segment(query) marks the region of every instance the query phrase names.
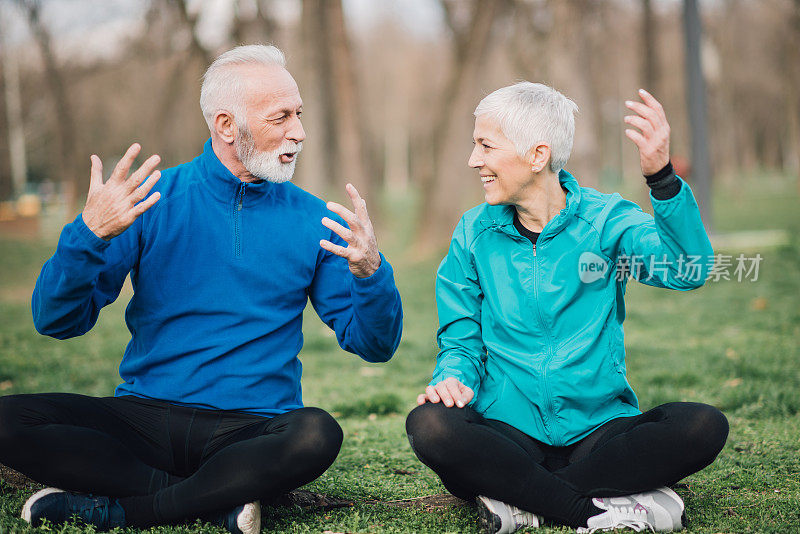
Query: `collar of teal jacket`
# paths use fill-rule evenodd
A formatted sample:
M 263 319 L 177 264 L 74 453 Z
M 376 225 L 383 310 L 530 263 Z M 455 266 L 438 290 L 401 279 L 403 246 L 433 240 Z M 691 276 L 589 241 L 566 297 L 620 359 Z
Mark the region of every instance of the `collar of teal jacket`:
M 543 240 L 551 238 L 564 229 L 572 218 L 577 214 L 581 200 L 581 189 L 576 179 L 568 172 L 562 169 L 559 173 L 559 182 L 566 191 L 566 207 L 560 211 L 558 215 L 547 223 L 540 234 L 539 239 Z M 485 228 L 500 231 L 518 238 L 519 234 L 513 224 L 515 208 L 512 204 L 491 206 L 486 210 L 485 215 L 478 223 Z

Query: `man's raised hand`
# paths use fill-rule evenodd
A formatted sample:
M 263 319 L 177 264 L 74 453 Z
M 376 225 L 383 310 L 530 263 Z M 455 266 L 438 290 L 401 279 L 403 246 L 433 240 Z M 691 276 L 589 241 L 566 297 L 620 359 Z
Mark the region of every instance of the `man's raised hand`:
M 670 129 L 663 108 L 659 102 L 644 89 L 640 89 L 639 94 L 643 102 L 627 101 L 625 106 L 637 114 L 624 116 L 624 122 L 639 129 L 626 129 L 625 133 L 637 146 L 639 150 L 641 167 L 643 175 L 647 176 L 655 174 L 669 163 L 669 145 Z
M 464 407 L 474 398 L 474 393 L 472 389 L 464 385 L 457 378 L 450 377 L 434 385 L 427 386 L 425 393 L 418 395 L 417 401 L 419 406 L 428 402 L 437 403 L 441 401 L 445 406 L 450 407 L 457 406 L 459 409 Z
M 141 148 L 139 144 L 135 143 L 130 146 L 125 154 L 117 164 L 108 181 L 103 184 L 103 167 L 99 156 L 92 155 L 89 193 L 82 215 L 85 224 L 93 233 L 104 240 L 108 240 L 122 233 L 143 213 L 158 201 L 160 193 L 156 192 L 146 197 L 160 177 L 160 172 L 155 169 L 161 160 L 158 155 L 151 156 L 128 178 L 128 173 Z
M 348 224 L 349 229 L 327 217 L 322 218 L 322 224 L 336 233 L 347 243 L 347 248 L 337 245 L 327 240 L 320 240 L 320 246 L 327 251 L 347 259 L 350 270 L 355 277 L 362 278 L 369 277 L 377 270 L 381 262 L 374 230 L 366 209 L 366 204 L 352 184 L 347 184 L 346 189 L 354 207 L 355 213 L 335 202 L 327 202 L 327 208 L 341 217 Z

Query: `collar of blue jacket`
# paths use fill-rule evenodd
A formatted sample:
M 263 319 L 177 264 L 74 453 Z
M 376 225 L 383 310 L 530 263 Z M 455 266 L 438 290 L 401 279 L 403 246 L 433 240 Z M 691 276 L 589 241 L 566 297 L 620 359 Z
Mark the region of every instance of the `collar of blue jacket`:
M 211 137 L 204 144 L 203 152 L 198 158 L 203 171 L 201 175 L 205 185 L 209 192 L 221 201 L 229 203 L 233 189 L 246 188 L 248 197 L 269 196 L 274 193 L 275 189 L 283 185 L 264 180 L 257 182 L 243 182 L 230 171 L 219 159 L 213 150 Z

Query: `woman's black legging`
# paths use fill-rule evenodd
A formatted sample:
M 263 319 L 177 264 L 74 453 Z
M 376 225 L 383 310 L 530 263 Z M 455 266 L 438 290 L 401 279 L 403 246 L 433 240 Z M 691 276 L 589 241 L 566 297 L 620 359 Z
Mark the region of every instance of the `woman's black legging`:
M 0 462 L 44 484 L 68 490 L 118 497 L 125 511 L 127 525 L 137 527 L 175 523 L 204 516 L 259 499 L 271 499 L 318 478 L 333 462 L 339 451 L 343 436 L 341 428 L 327 412 L 316 408 L 302 408 L 270 418 L 233 412 L 196 409 L 131 396 L 98 398 L 72 394 L 35 394 L 0 397 Z
M 637 416 L 614 419 L 575 444 L 564 447 L 549 446 L 500 421 L 487 419 L 471 408 L 447 408 L 441 403 L 428 403 L 413 409 L 405 423 L 412 448 L 420 460 L 439 475 L 448 491 L 461 498 L 470 499 L 482 495 L 508 503 L 541 516 L 550 521 L 574 527 L 586 526 L 588 518 L 602 512 L 591 501 L 591 497 L 609 497 L 636 493 L 670 485 L 710 464 L 722 449 L 727 438 L 728 424 L 724 415 L 712 406 L 696 403 L 677 402 L 662 405 Z

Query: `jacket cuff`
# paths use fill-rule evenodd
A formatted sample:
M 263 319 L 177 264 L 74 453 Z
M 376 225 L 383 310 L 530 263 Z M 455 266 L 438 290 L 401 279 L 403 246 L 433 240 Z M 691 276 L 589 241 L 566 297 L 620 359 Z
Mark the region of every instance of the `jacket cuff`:
M 650 187 L 652 196 L 659 200 L 667 200 L 677 195 L 682 186 L 680 181 L 674 173 L 673 167 L 670 160 L 663 168 L 654 174 L 645 176 L 647 184 Z
M 76 218 L 74 222 L 70 225 L 73 232 L 79 237 L 82 242 L 90 248 L 99 252 L 104 251 L 110 245 L 110 241 L 106 241 L 99 237 L 86 226 L 81 213 Z
M 378 286 L 387 282 L 393 280 L 393 269 L 382 253 L 379 253 L 381 262 L 377 270 L 372 275 L 362 278 L 357 277 L 353 275 L 352 278 L 353 284 L 359 288 L 363 288 L 366 289 L 378 285 Z

